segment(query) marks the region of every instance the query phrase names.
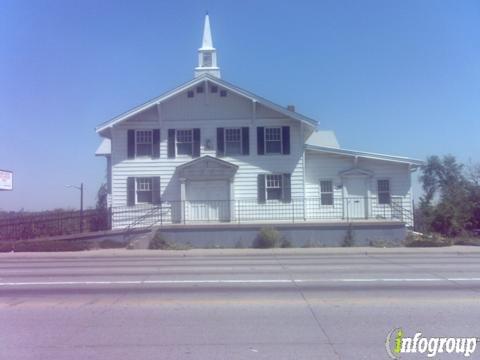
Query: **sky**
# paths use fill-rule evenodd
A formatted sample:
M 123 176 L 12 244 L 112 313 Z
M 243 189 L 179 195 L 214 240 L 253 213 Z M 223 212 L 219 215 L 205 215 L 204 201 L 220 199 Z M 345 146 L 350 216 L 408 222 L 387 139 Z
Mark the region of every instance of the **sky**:
M 101 140 L 94 130 L 97 125 L 191 79 L 197 60 L 197 50 L 200 46 L 205 12 L 209 11 L 213 38 L 223 79 L 281 105 L 294 104 L 298 112 L 318 120 L 320 129 L 334 130 L 342 148 L 391 154 L 423 159 L 430 155 L 454 154 L 461 162 L 480 162 L 480 0 L 412 0 L 251 1 L 184 1 L 0 0 L 0 169 L 14 170 L 14 190 L 0 192 L 0 210 L 36 210 L 79 207 L 79 192 L 65 185 L 85 183 L 85 204 L 94 207 L 96 193 L 105 176 L 105 159 L 93 155 Z M 420 196 L 420 185 L 414 184 L 415 196 Z

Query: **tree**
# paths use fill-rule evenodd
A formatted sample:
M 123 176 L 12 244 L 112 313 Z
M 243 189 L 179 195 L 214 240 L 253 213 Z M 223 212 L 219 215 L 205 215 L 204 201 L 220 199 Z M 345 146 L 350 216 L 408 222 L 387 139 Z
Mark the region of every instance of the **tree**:
M 465 176 L 464 165 L 457 162 L 454 156 L 448 155 L 442 158 L 435 156 L 430 156 L 427 160 L 426 164 L 422 167 L 422 174 L 420 177 L 425 194 L 420 199 L 419 216 L 422 221 L 422 230 L 438 232 L 446 236 L 455 236 L 472 229 L 480 224 L 478 216 L 480 213 L 480 187 L 477 181 L 472 181 L 469 176 Z
M 92 224 L 92 230 L 95 231 L 101 230 L 105 230 L 109 228 L 109 213 L 107 201 L 108 193 L 107 183 L 103 183 L 97 192 L 96 209 L 96 215 Z

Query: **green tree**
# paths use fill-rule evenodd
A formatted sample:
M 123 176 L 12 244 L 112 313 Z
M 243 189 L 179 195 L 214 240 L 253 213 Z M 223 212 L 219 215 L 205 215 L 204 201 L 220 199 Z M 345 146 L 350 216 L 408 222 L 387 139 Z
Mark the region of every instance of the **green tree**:
M 446 236 L 456 236 L 467 230 L 472 229 L 475 225 L 475 199 L 480 187 L 465 176 L 464 165 L 457 162 L 454 156 L 448 155 L 442 158 L 435 156 L 430 156 L 427 160 L 426 164 L 422 167 L 422 173 L 420 177 L 424 192 L 424 196 L 420 200 L 419 210 L 421 222 L 421 227 L 423 231 L 431 231 L 440 233 Z

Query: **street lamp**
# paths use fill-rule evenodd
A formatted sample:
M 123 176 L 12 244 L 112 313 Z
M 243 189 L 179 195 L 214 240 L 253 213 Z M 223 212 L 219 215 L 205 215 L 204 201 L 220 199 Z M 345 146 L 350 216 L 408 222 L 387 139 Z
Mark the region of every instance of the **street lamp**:
M 78 190 L 80 190 L 80 232 L 83 232 L 83 197 L 84 187 L 83 182 L 79 185 L 81 186 L 69 185 L 65 186 L 68 188 L 74 188 Z

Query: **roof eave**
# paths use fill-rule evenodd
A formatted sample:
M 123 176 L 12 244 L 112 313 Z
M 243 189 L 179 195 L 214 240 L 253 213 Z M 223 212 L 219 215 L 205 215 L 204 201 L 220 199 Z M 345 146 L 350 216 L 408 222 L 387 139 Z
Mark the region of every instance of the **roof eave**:
M 146 102 L 103 123 L 96 127 L 96 132 L 100 133 L 106 129 L 157 104 L 162 102 L 196 84 L 203 81 L 208 80 L 226 88 L 241 96 L 248 98 L 252 101 L 256 101 L 286 116 L 302 122 L 313 128 L 317 126 L 318 122 L 296 112 L 293 112 L 278 105 L 266 99 L 251 93 L 225 81 L 209 74 L 205 73 L 181 85 L 174 89 Z
M 417 167 L 424 165 L 425 163 L 424 161 L 417 159 L 395 156 L 384 154 L 372 153 L 352 150 L 331 148 L 327 147 L 318 146 L 310 145 L 305 145 L 305 149 L 309 150 L 335 154 L 356 157 L 372 159 L 387 161 L 391 162 L 407 164 L 412 166 Z

